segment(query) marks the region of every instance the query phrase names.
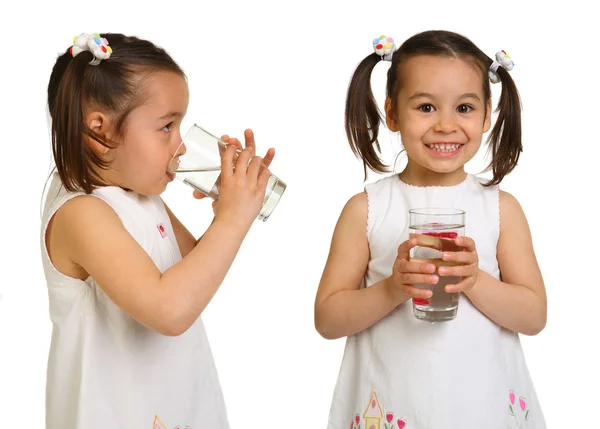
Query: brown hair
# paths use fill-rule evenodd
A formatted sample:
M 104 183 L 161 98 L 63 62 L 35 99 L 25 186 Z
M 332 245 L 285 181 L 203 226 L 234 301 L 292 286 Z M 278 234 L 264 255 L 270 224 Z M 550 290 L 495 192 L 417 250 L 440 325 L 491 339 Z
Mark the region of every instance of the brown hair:
M 353 74 L 347 95 L 345 114 L 345 128 L 351 148 L 356 156 L 363 160 L 365 179 L 367 167 L 376 172 L 384 173 L 389 171 L 379 156 L 380 148 L 378 140 L 379 124 L 384 119 L 378 108 L 372 92 L 370 81 L 372 70 L 381 60 L 381 56 L 373 53 L 362 60 Z M 407 59 L 419 55 L 428 55 L 458 57 L 469 61 L 477 67 L 481 74 L 486 107 L 491 97 L 490 81 L 488 77 L 488 70 L 493 61 L 467 38 L 456 33 L 445 31 L 427 31 L 415 35 L 404 42 L 392 55 L 392 63 L 387 75 L 386 94 L 395 105 L 400 86 L 399 68 Z M 520 98 L 514 82 L 505 68 L 498 67 L 497 72 L 502 84 L 502 91 L 496 111 L 498 115 L 497 120 L 488 138 L 489 150 L 492 154 L 492 159 L 485 171 L 493 170 L 493 177 L 487 185 L 499 184 L 505 176 L 515 168 L 522 150 L 521 133 L 521 107 Z
M 101 37 L 106 38 L 113 51 L 110 57 L 96 65 L 88 64 L 94 58 L 91 52 L 85 51 L 74 57 L 70 54 L 70 47 L 58 57 L 51 74 L 48 87 L 48 106 L 52 122 L 51 129 L 53 158 L 63 186 L 70 191 L 81 190 L 89 194 L 95 187 L 104 185 L 96 169 L 106 169 L 109 165 L 87 144 L 87 138 L 92 139 L 109 148 L 115 147 L 116 142 L 95 133 L 86 125 L 85 116 L 90 108 L 99 108 L 110 114 L 115 123 L 114 130 L 116 136 L 123 136 L 127 118 L 131 111 L 144 102 L 143 82 L 151 73 L 159 71 L 172 71 L 185 78 L 184 72 L 165 50 L 148 41 L 121 34 L 104 33 Z

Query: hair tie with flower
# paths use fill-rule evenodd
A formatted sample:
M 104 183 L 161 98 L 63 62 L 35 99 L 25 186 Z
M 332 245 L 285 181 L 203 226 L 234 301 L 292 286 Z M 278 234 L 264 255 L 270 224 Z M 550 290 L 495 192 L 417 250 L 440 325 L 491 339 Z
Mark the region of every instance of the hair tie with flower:
M 109 58 L 112 53 L 112 50 L 107 39 L 102 37 L 97 33 L 89 34 L 83 33 L 78 36 L 75 36 L 73 40 L 73 44 L 70 49 L 70 52 L 73 57 L 84 51 L 92 52 L 94 59 L 88 63 L 94 65 L 98 65 L 101 61 Z
M 510 71 L 514 67 L 514 63 L 509 55 L 503 50 L 496 53 L 495 59 L 490 66 L 488 74 L 490 79 L 492 83 L 499 83 L 501 79 L 497 71 L 498 67 L 502 66 L 505 70 Z
M 388 37 L 384 35 L 382 35 L 377 38 L 373 40 L 373 47 L 374 51 L 377 55 L 381 56 L 383 61 L 392 61 L 392 56 L 395 49 L 394 39 L 392 37 Z

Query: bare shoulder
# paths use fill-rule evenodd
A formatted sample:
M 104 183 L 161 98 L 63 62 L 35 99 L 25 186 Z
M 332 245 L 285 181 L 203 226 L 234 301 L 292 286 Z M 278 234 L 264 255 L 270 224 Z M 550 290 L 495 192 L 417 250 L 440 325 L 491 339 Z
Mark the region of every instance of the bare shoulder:
M 522 210 L 519 202 L 515 196 L 508 192 L 500 189 L 499 194 L 501 210 L 503 208 L 511 210 L 516 210 L 514 209 Z
M 360 192 L 350 198 L 346 204 L 342 212 L 342 216 L 351 218 L 356 220 L 365 219 L 366 222 L 368 208 L 368 201 L 367 196 L 365 192 Z
M 542 296 L 544 295 L 544 284 L 535 253 L 530 228 L 524 212 L 516 197 L 507 192 L 500 191 L 500 235 L 497 248 L 497 257 L 503 279 L 508 283 L 524 285 Z
M 359 289 L 363 277 L 368 263 L 370 252 L 366 233 L 367 215 L 367 198 L 365 193 L 361 192 L 350 198 L 343 208 L 334 231 L 329 254 L 321 279 L 316 300 L 320 302 L 338 291 L 344 290 Z
M 160 274 L 150 257 L 126 229 L 116 212 L 103 200 L 94 196 L 78 196 L 68 201 L 55 213 L 46 235 L 47 245 L 52 262 L 59 271 L 68 276 L 79 278 L 93 277 L 110 296 L 114 289 L 119 289 L 138 281 L 150 281 L 150 278 L 158 278 Z
M 500 234 L 509 230 L 519 230 L 524 233 L 523 229 L 527 229 L 527 233 L 529 236 L 529 228 L 525 213 L 521 205 L 515 196 L 508 192 L 500 190 L 499 196 L 500 214 Z
M 117 214 L 108 204 L 96 197 L 82 195 L 70 199 L 60 207 L 49 221 L 45 237 L 48 253 L 53 264 L 57 270 L 69 277 L 84 279 L 89 275 L 83 267 L 75 262 L 76 257 L 88 236 L 87 232 L 102 228 L 105 224 L 110 224 L 114 227 L 122 226 Z

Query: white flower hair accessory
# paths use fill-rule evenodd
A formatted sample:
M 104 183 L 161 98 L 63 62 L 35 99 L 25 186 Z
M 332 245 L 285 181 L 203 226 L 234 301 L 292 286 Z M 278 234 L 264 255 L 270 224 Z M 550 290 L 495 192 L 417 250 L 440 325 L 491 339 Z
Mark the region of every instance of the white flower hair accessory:
M 392 37 L 388 37 L 384 35 L 382 35 L 377 38 L 373 40 L 373 47 L 374 51 L 377 55 L 381 56 L 383 61 L 392 61 L 392 56 L 395 49 L 394 39 Z
M 92 53 L 94 57 L 92 61 L 88 64 L 94 65 L 98 65 L 101 61 L 109 58 L 112 53 L 112 50 L 107 39 L 102 37 L 97 33 L 89 34 L 84 33 L 74 37 L 72 47 L 70 48 L 70 52 L 73 57 L 84 51 L 88 51 Z
M 509 72 L 514 67 L 514 63 L 509 55 L 503 50 L 496 53 L 494 62 L 490 66 L 488 73 L 491 82 L 495 84 L 500 82 L 500 77 L 497 72 L 498 67 L 502 66 L 504 68 Z

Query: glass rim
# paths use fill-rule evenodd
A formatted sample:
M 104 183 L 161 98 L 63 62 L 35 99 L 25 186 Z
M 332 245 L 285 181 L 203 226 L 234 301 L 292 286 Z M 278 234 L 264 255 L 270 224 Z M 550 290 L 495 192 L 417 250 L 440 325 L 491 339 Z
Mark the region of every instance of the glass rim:
M 223 142 L 220 138 L 216 136 L 212 133 L 207 130 L 196 123 L 190 126 L 190 127 L 183 138 L 182 139 L 182 143 L 186 140 L 193 131 L 196 128 L 201 129 L 200 130 L 213 138 L 218 141 L 224 144 L 225 145 L 227 145 L 227 143 Z
M 409 214 L 421 215 L 434 216 L 448 216 L 465 215 L 465 211 L 460 209 L 449 208 L 435 207 L 430 208 L 417 208 L 409 209 Z
M 178 154 L 181 148 L 186 142 L 189 138 L 195 129 L 198 129 L 213 138 L 224 146 L 228 146 L 228 144 L 224 142 L 219 138 L 196 123 L 193 123 L 182 138 L 181 142 L 180 142 L 170 160 L 168 166 L 166 170 L 172 173 L 176 173 L 178 171 L 171 168 L 171 165 L 177 156 L 182 156 Z M 212 170 L 206 170 L 209 171 L 214 171 Z

